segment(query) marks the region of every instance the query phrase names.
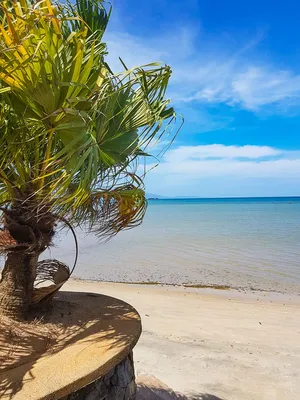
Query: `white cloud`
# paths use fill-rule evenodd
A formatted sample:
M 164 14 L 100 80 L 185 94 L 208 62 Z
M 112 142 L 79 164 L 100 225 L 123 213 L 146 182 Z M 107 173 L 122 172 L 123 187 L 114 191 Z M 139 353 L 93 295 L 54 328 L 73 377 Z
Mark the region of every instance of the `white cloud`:
M 283 153 L 281 151 L 271 147 L 265 146 L 256 146 L 252 145 L 238 146 L 226 146 L 222 144 L 213 144 L 211 145 L 185 146 L 181 146 L 168 152 L 165 157 L 165 161 L 170 162 L 177 162 L 189 160 L 198 161 L 196 160 L 211 159 L 234 159 L 239 158 L 252 159 L 256 159 L 266 157 L 277 156 Z
M 182 146 L 168 151 L 159 166 L 151 170 L 154 165 L 147 165 L 146 184 L 147 191 L 167 196 L 229 197 L 234 196 L 277 196 L 300 195 L 300 152 L 282 150 L 264 146 L 227 146 L 219 144 L 203 146 Z
M 186 98 L 185 101 L 200 100 L 205 100 L 209 102 L 223 102 L 232 105 L 239 105 L 246 109 L 257 110 L 261 107 L 272 104 L 278 104 L 282 103 L 286 105 L 291 104 L 300 99 L 300 75 L 294 75 L 291 71 L 285 70 L 278 70 L 265 66 L 246 66 L 240 65 L 233 69 L 225 76 L 224 74 L 221 85 L 218 79 L 210 82 L 209 86 L 203 85 L 201 89 L 191 96 Z
M 150 172 L 151 174 L 160 175 L 161 179 L 165 178 L 168 179 L 172 176 L 176 176 L 185 181 L 193 181 L 211 177 L 238 177 L 246 179 L 251 178 L 280 178 L 299 177 L 300 173 L 300 157 L 299 152 L 291 152 L 264 146 L 227 146 L 220 144 L 213 145 L 193 146 L 182 146 L 168 151 L 159 167 Z
M 257 61 L 253 57 L 254 48 L 262 39 L 262 35 L 234 51 L 220 50 L 222 43 L 217 43 L 218 47 L 215 51 L 205 43 L 205 38 L 198 38 L 192 28 L 183 28 L 165 35 L 157 37 L 141 38 L 129 34 L 121 30 L 108 32 L 106 36 L 109 52 L 108 59 L 114 71 L 122 70 L 118 57 L 122 58 L 129 67 L 145 64 L 154 61 L 164 61 L 172 66 L 173 72 L 169 94 L 175 102 L 188 102 L 195 101 L 209 103 L 224 103 L 255 111 L 259 110 L 265 106 L 273 105 L 276 112 L 281 109 L 286 109 L 300 102 L 300 76 L 288 69 L 284 70 L 269 62 Z

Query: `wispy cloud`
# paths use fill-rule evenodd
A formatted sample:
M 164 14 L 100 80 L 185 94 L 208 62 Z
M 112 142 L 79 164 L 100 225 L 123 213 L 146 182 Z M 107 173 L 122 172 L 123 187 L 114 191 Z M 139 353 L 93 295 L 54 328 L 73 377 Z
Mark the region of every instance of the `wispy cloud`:
M 213 144 L 211 145 L 185 146 L 181 146 L 175 149 L 169 151 L 165 158 L 165 161 L 170 162 L 175 162 L 189 160 L 199 161 L 207 159 L 246 159 L 257 159 L 277 156 L 283 153 L 282 151 L 268 146 L 256 146 L 252 145 L 238 146 L 226 146 L 222 144 Z
M 237 105 L 243 108 L 255 111 L 266 105 L 281 105 L 285 107 L 289 105 L 291 106 L 300 101 L 300 75 L 293 74 L 290 70 L 279 70 L 269 66 L 243 65 L 236 65 L 235 67 L 223 74 L 222 79 L 212 79 L 209 84 L 203 83 L 200 84 L 200 89 L 192 95 L 182 99 L 185 101 L 191 101 L 196 100 L 217 103 L 223 102 L 233 106 Z
M 248 38 L 236 34 L 230 37 L 230 32 L 218 33 L 218 37 L 206 34 L 204 26 L 180 26 L 168 31 L 163 31 L 158 26 L 148 37 L 128 33 L 121 14 L 119 20 L 106 35 L 109 52 L 108 61 L 115 72 L 122 70 L 122 66 L 119 60 L 119 55 L 129 68 L 154 61 L 162 61 L 171 65 L 173 72 L 168 92 L 177 110 L 183 114 L 186 122 L 183 129 L 185 135 L 181 135 L 175 143 L 177 147 L 171 149 L 164 155 L 160 165 L 152 170 L 146 177 L 147 190 L 165 195 L 197 195 L 208 196 L 231 195 L 275 195 L 300 194 L 300 151 L 287 151 L 276 147 L 248 145 L 240 146 L 219 144 L 226 136 L 226 143 L 230 143 L 230 130 L 236 130 L 231 141 L 235 143 L 264 143 L 264 136 L 270 140 L 272 129 L 277 120 L 273 119 L 273 125 L 268 125 L 266 116 L 278 114 L 288 117 L 300 114 L 300 74 L 288 64 L 283 67 L 272 58 L 272 54 L 264 49 L 265 32 L 255 32 Z M 194 134 L 213 131 L 219 131 L 210 142 L 216 144 L 179 146 L 179 144 L 196 144 L 198 139 Z M 286 124 L 286 134 L 291 136 L 291 126 Z M 159 153 L 165 143 L 153 147 Z M 239 110 L 246 110 L 256 114 L 251 116 Z M 150 169 L 157 162 L 153 159 L 153 165 L 146 164 Z M 272 136 L 272 143 L 276 143 L 276 137 Z M 209 136 L 205 134 L 205 144 Z M 254 121 L 253 127 L 248 126 Z M 278 134 L 279 128 L 274 134 Z
M 254 146 L 250 145 L 242 146 L 226 146 L 222 144 L 213 144 L 215 145 L 183 146 L 169 150 L 162 161 L 161 165 L 152 171 L 151 174 L 169 177 L 173 175 L 180 176 L 184 181 L 213 177 L 225 177 L 236 176 L 247 179 L 256 177 L 261 178 L 298 177 L 300 173 L 300 156 L 299 152 L 289 151 L 282 150 L 266 146 Z
M 118 71 L 122 68 L 118 58 L 120 55 L 129 67 L 144 64 L 154 60 L 161 60 L 172 65 L 173 73 L 169 94 L 175 102 L 225 103 L 231 106 L 254 111 L 258 111 L 267 106 L 273 107 L 275 112 L 281 109 L 285 111 L 300 103 L 300 76 L 290 69 L 282 69 L 268 61 L 256 61 L 263 58 L 256 54 L 256 45 L 262 41 L 264 36 L 260 34 L 247 42 L 231 50 L 221 49 L 221 43 L 217 43 L 217 48 L 208 45 L 203 37 L 198 36 L 193 29 L 184 27 L 161 37 L 142 38 L 131 35 L 121 30 L 108 32 L 106 38 L 109 49 L 109 60 L 114 70 Z
M 155 164 L 147 166 L 146 185 L 148 191 L 167 196 L 202 196 L 206 197 L 239 196 L 259 196 L 300 195 L 300 151 L 288 151 L 266 146 L 227 146 L 220 144 L 201 146 L 181 146 L 169 150 L 163 158 L 159 166 L 153 168 Z

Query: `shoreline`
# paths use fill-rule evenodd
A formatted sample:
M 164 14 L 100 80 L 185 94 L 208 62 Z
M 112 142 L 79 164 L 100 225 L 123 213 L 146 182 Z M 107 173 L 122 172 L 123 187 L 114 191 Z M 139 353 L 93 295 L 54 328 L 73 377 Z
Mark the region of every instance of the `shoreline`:
M 69 283 L 82 282 L 87 284 L 121 285 L 136 287 L 150 287 L 156 290 L 163 290 L 163 289 L 182 292 L 181 291 L 192 293 L 196 293 L 204 295 L 214 295 L 218 297 L 231 297 L 237 299 L 256 299 L 270 301 L 300 303 L 300 293 L 294 293 L 296 292 L 289 293 L 272 290 L 254 289 L 256 288 L 231 287 L 226 285 L 202 284 L 182 284 L 166 283 L 147 281 L 142 282 L 112 281 L 101 281 L 93 279 L 86 279 L 74 277 L 70 277 Z

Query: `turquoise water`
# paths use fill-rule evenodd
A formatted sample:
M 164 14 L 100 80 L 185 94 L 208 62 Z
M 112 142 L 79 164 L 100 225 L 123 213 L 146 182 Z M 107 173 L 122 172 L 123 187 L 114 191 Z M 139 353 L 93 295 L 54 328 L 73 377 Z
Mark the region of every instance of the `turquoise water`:
M 81 254 L 75 276 L 87 279 L 96 279 L 110 281 L 151 281 L 169 283 L 221 284 L 236 287 L 293 292 L 300 292 L 300 198 L 249 198 L 245 199 L 174 199 L 150 200 L 148 210 L 143 225 L 131 231 L 123 232 L 108 243 L 99 245 L 93 236 L 88 238 L 79 232 Z M 69 239 L 64 241 L 65 250 L 60 246 L 55 251 L 59 253 L 60 258 L 70 262 L 72 257 L 72 245 Z

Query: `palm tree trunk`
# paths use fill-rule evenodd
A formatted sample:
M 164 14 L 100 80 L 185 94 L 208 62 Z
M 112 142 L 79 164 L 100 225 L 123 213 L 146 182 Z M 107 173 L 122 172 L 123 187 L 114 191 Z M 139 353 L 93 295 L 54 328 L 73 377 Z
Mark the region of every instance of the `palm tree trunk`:
M 39 253 L 32 253 L 30 254 L 22 252 L 10 252 L 7 257 L 2 273 L 2 278 L 0 284 L 0 315 L 20 320 L 26 319 L 26 315 L 28 311 L 33 291 L 33 286 L 36 274 L 36 269 Z

